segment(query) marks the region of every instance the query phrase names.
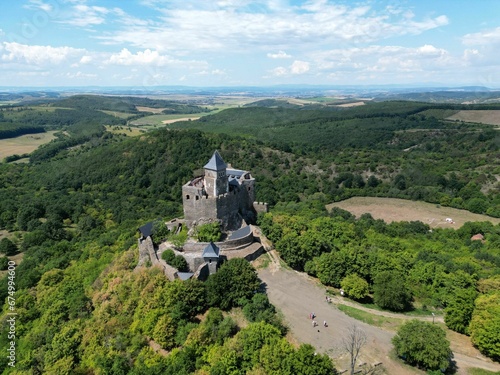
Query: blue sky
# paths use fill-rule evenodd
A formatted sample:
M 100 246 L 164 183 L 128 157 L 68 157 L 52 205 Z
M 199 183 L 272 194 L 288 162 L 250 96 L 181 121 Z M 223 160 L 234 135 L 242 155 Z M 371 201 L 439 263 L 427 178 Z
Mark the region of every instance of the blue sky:
M 160 85 L 216 86 L 297 84 L 350 85 L 395 84 L 407 85 L 440 84 L 452 86 L 479 85 L 500 89 L 500 0 L 337 1 L 329 0 L 107 0 L 18 0 L 3 5 L 0 14 L 0 86 L 133 86 L 150 87 Z

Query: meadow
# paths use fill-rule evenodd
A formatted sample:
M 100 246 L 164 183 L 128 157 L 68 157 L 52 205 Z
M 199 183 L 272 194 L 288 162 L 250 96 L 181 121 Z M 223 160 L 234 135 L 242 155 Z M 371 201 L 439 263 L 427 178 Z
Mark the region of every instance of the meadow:
M 57 131 L 47 131 L 49 132 L 34 134 L 28 134 L 13 138 L 4 139 L 0 140 L 0 160 L 3 160 L 6 156 L 19 155 L 30 153 L 35 150 L 41 145 L 47 143 L 56 138 L 53 134 Z

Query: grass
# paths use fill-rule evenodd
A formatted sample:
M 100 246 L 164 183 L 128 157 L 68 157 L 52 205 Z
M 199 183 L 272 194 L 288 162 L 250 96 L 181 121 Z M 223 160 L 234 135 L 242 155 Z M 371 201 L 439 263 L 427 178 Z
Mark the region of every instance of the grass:
M 115 111 L 107 110 L 101 110 L 101 112 L 117 117 L 123 119 L 127 119 L 131 117 L 137 115 L 133 113 L 128 113 Z
M 197 118 L 211 114 L 207 112 L 202 113 L 186 114 L 171 114 L 153 115 L 147 116 L 134 120 L 129 123 L 132 125 L 139 126 L 152 125 L 161 126 L 165 126 L 165 123 L 163 121 L 179 120 L 180 119 Z
M 137 127 L 129 126 L 131 127 L 125 126 L 109 126 L 109 125 L 105 127 L 107 131 L 114 134 L 122 134 L 128 136 L 135 136 L 143 134 L 146 131 L 143 129 L 141 129 Z
M 355 319 L 374 326 L 393 329 L 399 327 L 404 321 L 403 319 L 388 317 L 372 314 L 368 312 L 349 306 L 340 304 L 341 305 L 337 305 L 338 309 L 343 312 L 347 315 Z
M 435 204 L 392 198 L 366 197 L 354 197 L 343 201 L 333 203 L 326 206 L 327 210 L 337 207 L 349 211 L 357 217 L 361 216 L 364 213 L 369 213 L 376 219 L 381 219 L 387 222 L 398 221 L 421 221 L 427 224 L 431 227 L 452 228 L 456 229 L 460 227 L 467 221 L 488 221 L 496 225 L 500 223 L 500 219 L 491 217 L 486 215 L 475 214 L 468 211 L 449 207 L 437 206 Z M 453 218 L 454 224 L 447 223 L 445 218 Z
M 500 375 L 500 372 L 494 372 L 478 368 L 469 368 L 467 371 L 468 374 L 473 375 Z
M 44 133 L 30 134 L 23 135 L 18 137 L 5 139 L 0 140 L 0 160 L 3 160 L 5 157 L 15 155 L 21 155 L 26 153 L 30 153 L 37 149 L 41 145 L 47 143 L 56 138 L 54 135 L 57 131 L 49 131 Z
M 443 315 L 442 311 L 424 309 L 420 308 L 415 308 L 412 310 L 399 313 L 406 316 L 415 317 L 425 317 L 432 316 L 433 312 L 436 316 L 441 316 Z M 377 305 L 373 303 L 364 303 L 360 304 L 365 308 L 367 308 L 379 311 L 388 311 L 381 308 Z M 351 302 L 355 302 L 357 301 L 353 301 Z

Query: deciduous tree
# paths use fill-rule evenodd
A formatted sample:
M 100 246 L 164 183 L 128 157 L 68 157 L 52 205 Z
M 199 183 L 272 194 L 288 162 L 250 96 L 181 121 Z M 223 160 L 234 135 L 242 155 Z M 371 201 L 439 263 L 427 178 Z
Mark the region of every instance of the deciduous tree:
M 446 334 L 444 330 L 437 325 L 419 320 L 412 320 L 402 325 L 392 340 L 396 350 L 396 353 L 408 363 L 414 366 L 428 370 L 445 370 L 449 367 L 452 354 L 450 347 L 450 343 L 446 338 Z

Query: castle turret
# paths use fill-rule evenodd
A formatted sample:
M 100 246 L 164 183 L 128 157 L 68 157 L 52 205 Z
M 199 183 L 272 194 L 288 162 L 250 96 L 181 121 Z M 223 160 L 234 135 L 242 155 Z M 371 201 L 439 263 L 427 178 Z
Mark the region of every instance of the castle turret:
M 204 186 L 206 193 L 209 196 L 216 197 L 220 195 L 228 193 L 228 178 L 226 172 L 227 165 L 226 164 L 220 155 L 217 150 L 216 150 L 209 161 L 204 167 L 205 171 L 204 182 Z

